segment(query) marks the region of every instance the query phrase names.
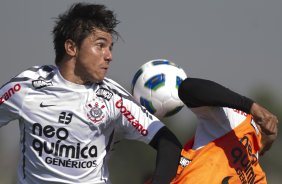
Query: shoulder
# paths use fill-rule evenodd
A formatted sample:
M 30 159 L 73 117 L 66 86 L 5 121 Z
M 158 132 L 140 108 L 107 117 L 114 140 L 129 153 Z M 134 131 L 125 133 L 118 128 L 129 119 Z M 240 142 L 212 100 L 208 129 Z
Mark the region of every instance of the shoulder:
M 51 65 L 43 65 L 41 66 L 33 66 L 24 71 L 20 74 L 20 76 L 24 76 L 29 78 L 32 79 L 44 78 L 48 77 L 48 75 L 54 72 L 56 68 L 55 66 Z
M 33 66 L 23 71 L 12 79 L 20 80 L 18 79 L 27 80 L 38 79 L 40 77 L 45 77 L 53 71 L 54 71 L 56 67 L 51 65 L 44 65 L 40 66 Z
M 116 94 L 120 94 L 128 96 L 131 96 L 131 94 L 123 87 L 115 81 L 111 79 L 107 78 L 105 78 L 100 84 L 101 86 L 106 88 L 110 90 L 114 93 Z
M 120 84 L 113 80 L 109 78 L 105 78 L 102 82 L 101 84 L 107 85 L 111 87 L 116 88 L 117 87 L 122 88 L 122 86 Z
M 11 79 L 0 88 L 8 88 L 8 89 L 14 86 L 18 86 L 22 87 L 24 86 L 29 87 L 33 85 L 34 81 L 38 80 L 38 79 L 47 77 L 55 68 L 55 66 L 49 65 L 44 65 L 40 66 L 33 66 L 23 71 Z

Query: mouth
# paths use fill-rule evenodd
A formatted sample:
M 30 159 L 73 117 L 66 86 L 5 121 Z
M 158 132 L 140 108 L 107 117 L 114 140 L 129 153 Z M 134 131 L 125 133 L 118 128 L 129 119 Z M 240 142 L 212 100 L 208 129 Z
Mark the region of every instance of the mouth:
M 109 67 L 102 67 L 101 69 L 105 71 L 106 72 L 107 72 Z

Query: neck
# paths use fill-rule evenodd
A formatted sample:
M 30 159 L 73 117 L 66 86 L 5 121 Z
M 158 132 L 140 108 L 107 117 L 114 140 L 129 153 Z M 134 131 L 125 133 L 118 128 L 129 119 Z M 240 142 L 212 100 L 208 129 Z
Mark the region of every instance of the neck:
M 74 62 L 70 60 L 68 61 L 62 61 L 59 65 L 58 63 L 58 68 L 62 77 L 66 80 L 71 82 L 77 84 L 83 85 L 87 83 L 87 81 L 83 80 L 80 76 L 76 74 L 75 69 L 75 62 Z

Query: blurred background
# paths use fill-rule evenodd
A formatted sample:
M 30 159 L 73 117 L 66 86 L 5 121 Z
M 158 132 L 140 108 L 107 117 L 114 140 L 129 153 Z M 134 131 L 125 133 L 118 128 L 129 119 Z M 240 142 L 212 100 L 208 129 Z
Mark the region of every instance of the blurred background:
M 114 10 L 121 22 L 117 29 L 122 37 L 114 46 L 112 62 L 108 77 L 112 78 L 129 90 L 132 78 L 139 67 L 148 60 L 162 58 L 170 60 L 181 66 L 189 76 L 213 80 L 237 92 L 250 97 L 261 104 L 282 119 L 282 31 L 282 0 L 238 0 L 234 1 L 224 0 L 144 0 L 140 1 L 124 0 L 107 0 L 89 1 L 83 2 L 93 2 L 106 4 L 110 9 Z M 79 2 L 72 0 L 2 0 L 0 7 L 0 55 L 1 59 L 0 76 L 0 86 L 21 71 L 33 65 L 54 64 L 54 56 L 51 32 L 55 17 L 66 10 L 73 2 Z M 113 184 L 140 184 L 149 177 L 154 168 L 155 160 L 155 151 L 145 144 L 128 141 L 123 141 L 117 148 L 110 161 L 111 177 Z M 0 129 L 0 184 L 16 184 L 16 167 L 18 155 L 19 135 L 18 122 L 14 121 Z M 281 125 L 280 133 L 271 150 L 259 159 L 268 177 L 269 184 L 277 184 L 282 182 L 282 161 L 280 157 L 282 148 Z M 183 144 L 192 136 L 195 128 L 195 117 L 187 108 L 183 108 L 178 114 L 163 120 L 167 125 L 178 137 Z

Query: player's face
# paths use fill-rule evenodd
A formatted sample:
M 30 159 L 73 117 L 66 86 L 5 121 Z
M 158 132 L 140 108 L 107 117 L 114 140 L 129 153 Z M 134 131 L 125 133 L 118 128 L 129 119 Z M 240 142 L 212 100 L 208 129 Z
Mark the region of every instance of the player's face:
M 84 82 L 96 82 L 100 81 L 104 79 L 108 70 L 110 62 L 112 61 L 112 48 L 113 44 L 112 39 L 112 35 L 109 33 L 99 30 L 94 31 L 94 32 L 84 39 L 76 55 L 76 71 L 80 77 Z

